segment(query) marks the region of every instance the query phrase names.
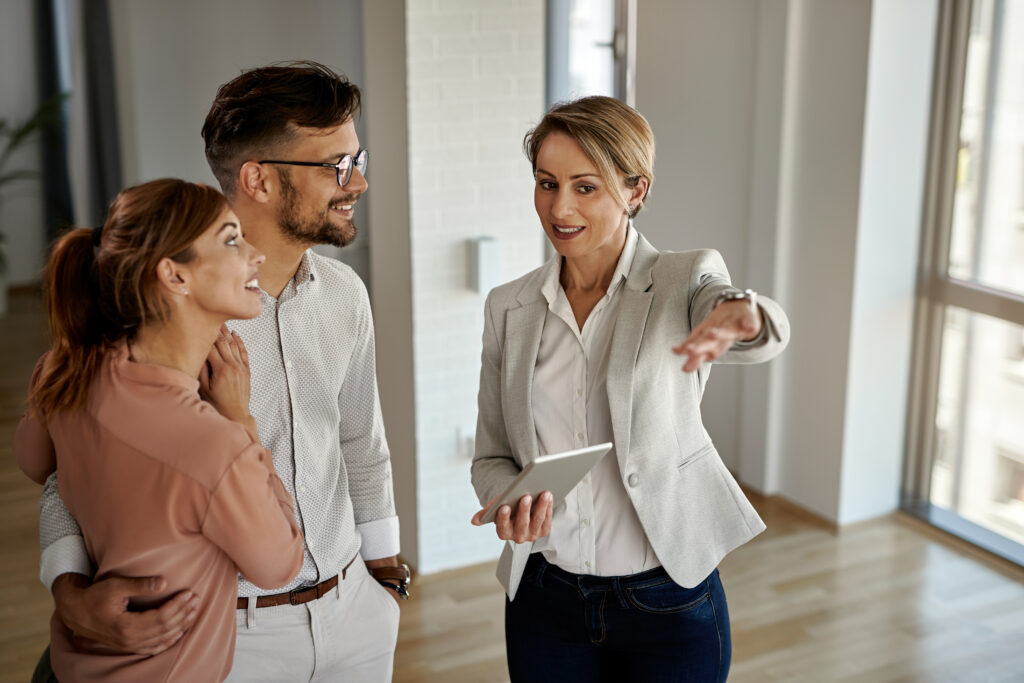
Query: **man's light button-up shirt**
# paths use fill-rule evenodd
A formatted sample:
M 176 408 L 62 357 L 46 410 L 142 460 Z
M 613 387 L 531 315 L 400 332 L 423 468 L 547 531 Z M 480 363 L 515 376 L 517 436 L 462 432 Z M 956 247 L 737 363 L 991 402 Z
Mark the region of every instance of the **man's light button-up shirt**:
M 349 266 L 308 250 L 294 277 L 276 299 L 261 291 L 263 310 L 256 319 L 229 322 L 229 327 L 239 333 L 248 350 L 251 368 L 250 412 L 256 419 L 263 445 L 271 451 L 278 474 L 295 501 L 295 515 L 306 536 L 305 561 L 296 579 L 286 586 L 263 590 L 241 579 L 238 594 L 244 597 L 278 592 L 323 581 L 339 573 L 358 552 L 366 560 L 398 554 L 398 522 L 394 506 L 390 461 L 377 394 L 372 316 L 365 287 Z

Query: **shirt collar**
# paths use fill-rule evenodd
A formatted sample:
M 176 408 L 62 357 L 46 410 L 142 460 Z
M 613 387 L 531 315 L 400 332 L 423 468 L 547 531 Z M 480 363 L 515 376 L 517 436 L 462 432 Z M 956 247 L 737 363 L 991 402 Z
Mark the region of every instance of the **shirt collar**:
M 312 255 L 312 249 L 307 249 L 303 254 L 298 269 L 293 277 L 297 289 L 307 282 L 312 280 L 315 281 L 317 277 L 316 265 Z
M 613 294 L 624 283 L 628 276 L 637 250 L 639 235 L 633 225 L 632 221 L 629 221 L 625 244 L 618 261 L 606 294 Z M 561 286 L 559 278 L 562 262 L 562 256 L 556 253 L 545 265 L 544 277 L 541 292 L 550 306 L 555 301 L 558 291 Z
M 264 311 L 267 310 L 267 302 L 273 302 L 277 305 L 282 304 L 298 294 L 306 283 L 317 280 L 317 266 L 311 250 L 307 249 L 303 254 L 295 274 L 286 284 L 278 296 L 274 297 L 265 291 L 261 289 L 261 296 L 264 301 Z

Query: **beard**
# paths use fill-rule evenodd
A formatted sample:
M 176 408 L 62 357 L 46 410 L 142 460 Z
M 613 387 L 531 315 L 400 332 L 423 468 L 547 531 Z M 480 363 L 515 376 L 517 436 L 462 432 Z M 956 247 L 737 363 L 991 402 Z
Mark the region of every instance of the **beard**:
M 333 222 L 329 206 L 325 207 L 313 216 L 302 216 L 298 194 L 286 173 L 280 173 L 283 203 L 278 218 L 280 228 L 285 237 L 297 243 L 312 246 L 324 244 L 337 247 L 346 247 L 354 241 L 358 231 L 353 220 L 347 218 L 341 226 Z M 348 194 L 331 202 L 345 204 L 354 202 L 358 198 L 358 194 Z

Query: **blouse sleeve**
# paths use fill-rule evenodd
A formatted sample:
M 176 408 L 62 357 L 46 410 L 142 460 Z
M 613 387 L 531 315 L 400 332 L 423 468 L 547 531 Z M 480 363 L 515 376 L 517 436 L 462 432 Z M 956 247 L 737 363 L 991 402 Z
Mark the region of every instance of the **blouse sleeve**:
M 13 443 L 13 451 L 20 467 L 25 474 L 38 484 L 43 484 L 49 475 L 56 470 L 56 456 L 55 449 L 44 419 L 39 413 L 30 406 L 23 415 L 16 430 Z M 30 391 L 36 385 L 48 354 L 44 354 L 36 364 L 30 383 Z
M 303 537 L 296 522 L 291 498 L 275 471 L 269 452 L 254 442 L 242 452 L 224 474 L 213 493 L 202 526 L 203 534 L 227 553 L 247 580 L 262 588 L 271 588 L 287 584 L 298 572 L 303 562 Z

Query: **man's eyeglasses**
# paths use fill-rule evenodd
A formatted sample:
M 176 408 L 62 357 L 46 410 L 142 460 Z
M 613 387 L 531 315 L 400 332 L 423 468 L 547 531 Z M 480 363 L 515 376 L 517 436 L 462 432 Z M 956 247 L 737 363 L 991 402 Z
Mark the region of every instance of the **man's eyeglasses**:
M 345 187 L 350 181 L 353 167 L 357 169 L 365 176 L 368 164 L 368 150 L 360 149 L 355 156 L 345 154 L 336 164 L 321 162 L 314 162 L 271 160 L 260 160 L 259 164 L 278 164 L 315 167 L 334 168 L 336 172 L 336 177 L 339 187 Z

